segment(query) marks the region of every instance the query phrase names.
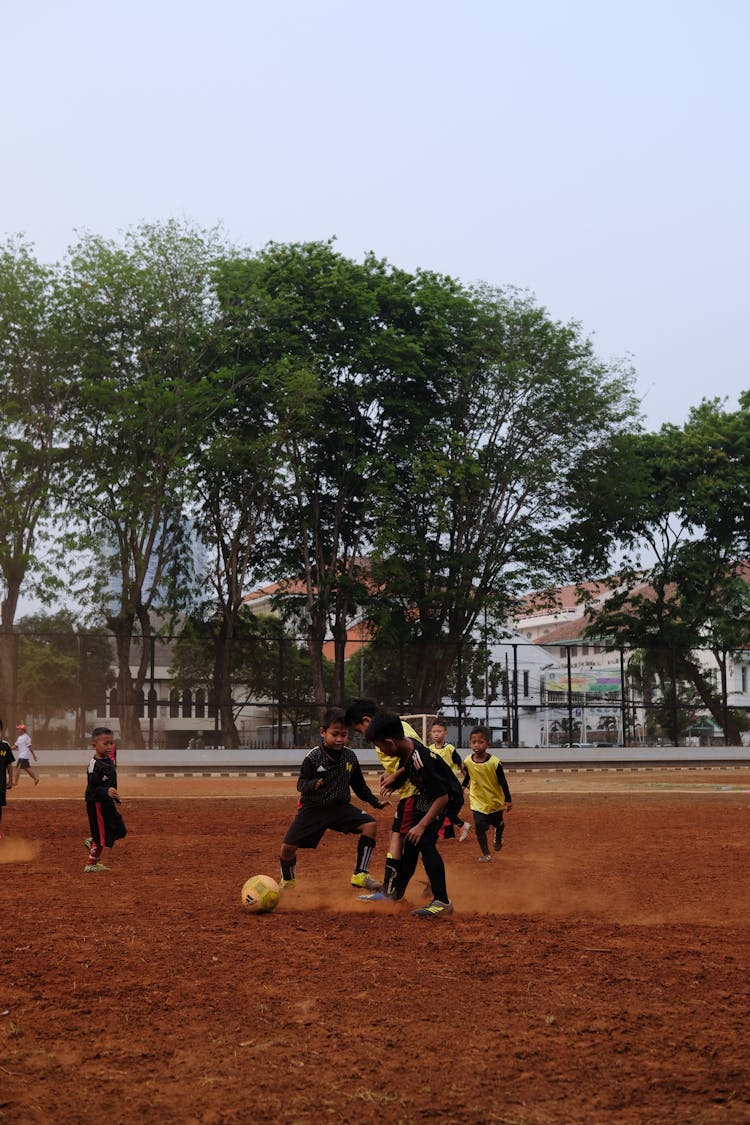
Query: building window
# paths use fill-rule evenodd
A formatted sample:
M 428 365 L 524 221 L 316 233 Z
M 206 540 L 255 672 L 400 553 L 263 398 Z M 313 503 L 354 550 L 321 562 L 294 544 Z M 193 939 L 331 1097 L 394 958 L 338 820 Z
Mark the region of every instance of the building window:
M 745 665 L 741 665 L 741 690 L 743 694 L 747 694 L 748 684 L 748 667 Z
M 195 693 L 195 718 L 205 718 L 205 700 L 206 698 L 204 689 L 197 689 Z
M 528 697 L 530 693 L 530 684 L 529 671 L 524 669 L 523 674 L 523 693 L 524 697 Z
M 170 718 L 178 718 L 180 713 L 180 693 L 178 689 L 172 689 L 170 693 L 169 712 Z
M 182 701 L 182 718 L 192 718 L 192 692 L 188 689 L 186 689 L 183 694 Z

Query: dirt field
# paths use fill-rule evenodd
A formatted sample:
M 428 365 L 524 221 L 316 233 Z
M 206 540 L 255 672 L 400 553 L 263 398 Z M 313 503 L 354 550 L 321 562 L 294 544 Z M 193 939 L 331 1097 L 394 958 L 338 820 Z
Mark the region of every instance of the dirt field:
M 514 795 L 503 852 L 482 866 L 475 840 L 443 845 L 455 915 L 441 922 L 414 919 L 403 908 L 362 904 L 349 884 L 354 840 L 329 834 L 316 852 L 300 853 L 298 886 L 269 917 L 250 917 L 239 906 L 239 888 L 251 873 L 277 874 L 278 845 L 295 807 L 293 780 L 120 778 L 129 835 L 108 855 L 109 873 L 85 876 L 83 780 L 45 776 L 36 790 L 26 777 L 9 795 L 0 843 L 0 929 L 5 963 L 0 985 L 0 1122 L 14 1123 L 131 1123 L 359 1122 L 556 1123 L 745 1123 L 750 1121 L 750 1053 L 748 1042 L 750 879 L 750 771 L 508 775 Z M 384 813 L 374 871 L 381 872 L 389 815 Z M 421 881 L 408 888 L 412 907 L 420 904 Z

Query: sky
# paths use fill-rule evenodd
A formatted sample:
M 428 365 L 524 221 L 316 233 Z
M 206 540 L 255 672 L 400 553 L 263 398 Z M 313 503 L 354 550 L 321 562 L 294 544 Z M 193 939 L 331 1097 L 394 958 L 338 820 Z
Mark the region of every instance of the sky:
M 23 233 L 43 262 L 56 262 L 86 231 L 112 239 L 139 223 L 182 219 L 209 229 L 219 224 L 231 242 L 254 251 L 269 243 L 335 239 L 338 251 L 360 260 L 369 250 L 405 270 L 429 269 L 463 280 L 530 291 L 555 320 L 578 322 L 602 359 L 631 361 L 646 426 L 681 425 L 701 399 L 719 396 L 733 409 L 740 391 L 750 388 L 746 340 L 748 304 L 750 5 L 746 0 L 326 0 L 64 0 L 0 0 L 0 97 L 5 108 L 0 186 L 0 238 Z

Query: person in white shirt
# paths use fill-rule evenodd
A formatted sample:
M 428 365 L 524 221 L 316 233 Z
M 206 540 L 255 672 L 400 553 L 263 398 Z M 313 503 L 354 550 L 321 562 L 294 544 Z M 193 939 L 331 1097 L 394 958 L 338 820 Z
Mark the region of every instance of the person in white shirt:
M 16 726 L 18 733 L 14 746 L 17 752 L 15 780 L 15 784 L 18 785 L 21 771 L 27 773 L 34 781 L 37 786 L 40 779 L 31 767 L 31 757 L 36 763 L 37 757 L 32 747 L 31 740 L 25 724 L 21 723 Z

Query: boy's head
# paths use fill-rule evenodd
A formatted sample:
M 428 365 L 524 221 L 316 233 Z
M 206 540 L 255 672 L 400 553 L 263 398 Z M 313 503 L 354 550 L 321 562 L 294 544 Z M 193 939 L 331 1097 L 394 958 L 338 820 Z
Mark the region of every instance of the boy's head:
M 108 757 L 112 752 L 114 745 L 114 739 L 113 732 L 110 728 L 103 726 L 99 726 L 92 729 L 91 741 L 94 752 L 94 756 L 99 758 Z
M 378 711 L 371 720 L 364 733 L 366 739 L 374 743 L 380 748 L 392 754 L 398 754 L 396 743 L 404 739 L 404 731 L 402 722 L 398 715 L 383 711 Z
M 443 720 L 437 717 L 432 724 L 430 734 L 433 743 L 440 745 L 444 744 L 447 734 L 447 726 Z
M 378 712 L 379 710 L 378 704 L 373 700 L 368 698 L 359 698 L 352 701 L 347 708 L 345 714 L 345 721 L 348 727 L 358 731 L 360 733 L 364 733 L 369 723 Z
M 348 730 L 343 709 L 334 707 L 328 709 L 322 714 L 320 729 L 321 738 L 327 749 L 340 751 L 346 744 L 348 737 Z
M 473 728 L 470 733 L 470 747 L 473 753 L 481 753 L 487 750 L 491 740 L 491 733 L 488 727 L 480 725 Z
M 27 729 L 25 724 L 23 723 L 18 723 L 16 726 L 16 730 L 20 733 L 26 733 Z

